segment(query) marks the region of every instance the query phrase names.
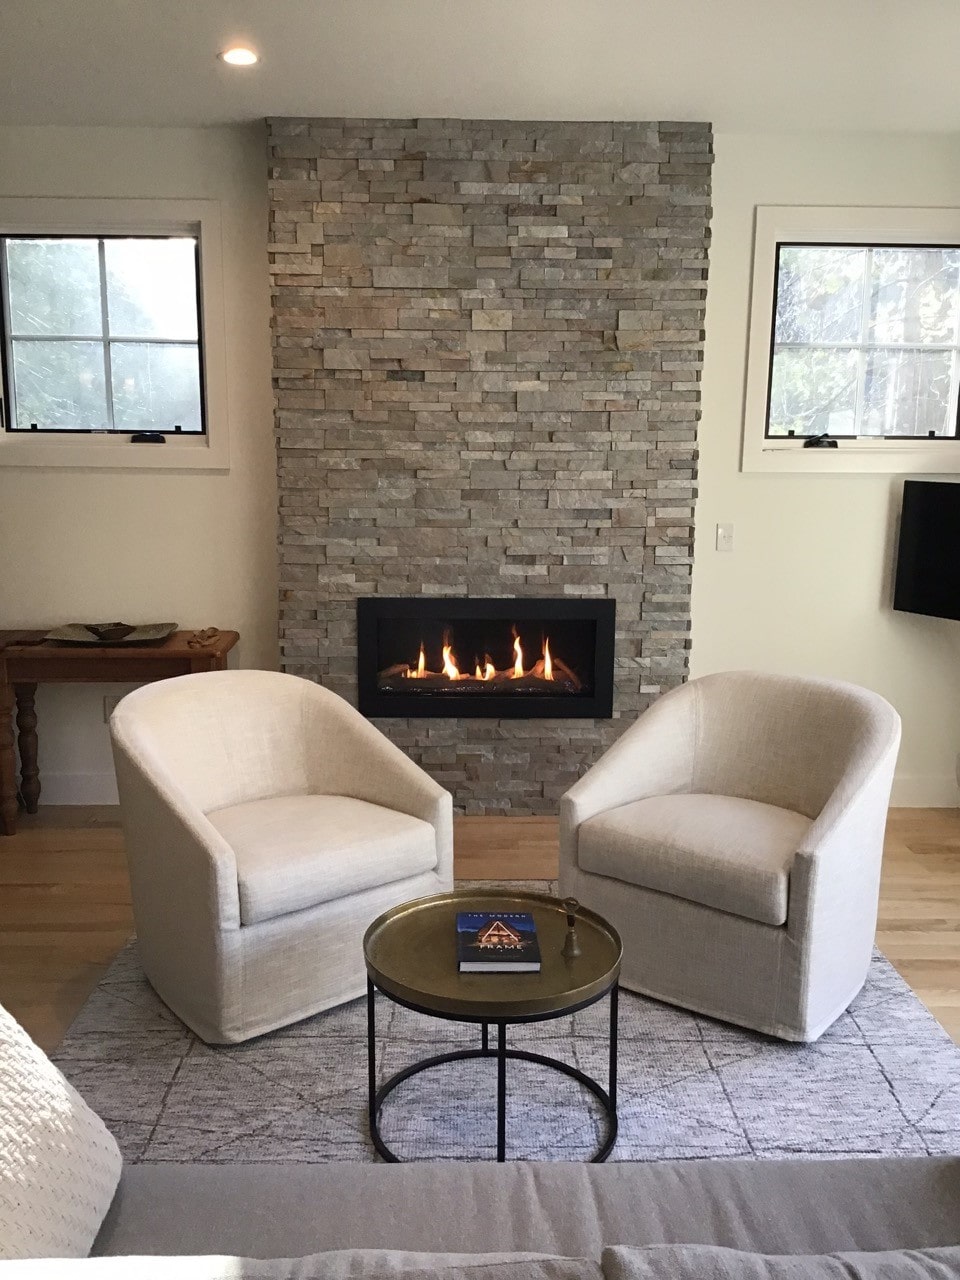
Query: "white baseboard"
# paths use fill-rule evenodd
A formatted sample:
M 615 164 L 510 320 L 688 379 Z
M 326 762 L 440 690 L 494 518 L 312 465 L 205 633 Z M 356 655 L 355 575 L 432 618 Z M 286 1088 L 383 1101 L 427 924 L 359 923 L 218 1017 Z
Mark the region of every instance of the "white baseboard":
M 956 778 L 951 776 L 897 776 L 894 780 L 891 801 L 892 806 L 911 808 L 915 807 L 948 808 L 960 807 L 960 791 Z
M 41 805 L 118 805 L 118 795 L 115 777 L 113 770 L 87 773 L 66 773 L 46 772 L 41 769 Z

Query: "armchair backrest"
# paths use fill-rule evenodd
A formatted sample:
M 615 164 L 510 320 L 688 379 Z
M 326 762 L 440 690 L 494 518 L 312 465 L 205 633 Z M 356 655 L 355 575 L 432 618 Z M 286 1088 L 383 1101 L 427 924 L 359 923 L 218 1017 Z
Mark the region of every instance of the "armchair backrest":
M 114 712 L 110 726 L 125 750 L 136 757 L 147 773 L 164 774 L 203 812 L 239 803 L 280 795 L 306 794 L 310 789 L 304 739 L 305 693 L 311 683 L 291 675 L 270 671 L 238 670 L 183 676 L 146 685 L 125 697 Z
M 862 777 L 897 749 L 901 724 L 895 709 L 878 694 L 845 682 L 807 677 L 793 677 L 753 671 L 715 674 L 691 681 L 684 691 L 695 699 L 695 738 L 692 791 L 732 795 L 788 808 L 815 819 L 842 780 Z

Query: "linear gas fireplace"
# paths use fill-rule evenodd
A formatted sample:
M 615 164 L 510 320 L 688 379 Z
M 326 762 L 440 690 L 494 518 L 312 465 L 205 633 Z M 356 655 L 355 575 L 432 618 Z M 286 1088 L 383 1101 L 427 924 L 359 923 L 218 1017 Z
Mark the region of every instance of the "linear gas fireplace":
M 360 712 L 373 717 L 609 718 L 612 713 L 615 600 L 602 599 L 369 597 L 357 601 L 358 643 L 358 700 Z

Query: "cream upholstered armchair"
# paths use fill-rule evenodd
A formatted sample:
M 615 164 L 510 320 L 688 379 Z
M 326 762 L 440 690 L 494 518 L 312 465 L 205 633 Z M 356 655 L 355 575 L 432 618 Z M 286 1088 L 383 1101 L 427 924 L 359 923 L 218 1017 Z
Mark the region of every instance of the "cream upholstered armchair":
M 207 1042 L 239 1042 L 354 998 L 366 990 L 361 936 L 374 917 L 397 903 L 452 888 L 452 798 L 344 700 L 310 681 L 272 671 L 225 671 L 184 676 L 147 685 L 124 698 L 110 719 L 140 954 L 145 972 L 159 995 L 182 1020 Z
M 624 945 L 622 985 L 658 999 L 789 1040 L 815 1041 L 844 1010 L 864 983 L 874 940 L 884 828 L 900 733 L 899 716 L 882 697 L 847 683 L 739 671 L 696 679 L 660 698 L 562 798 L 560 891 L 605 915 L 620 930 Z

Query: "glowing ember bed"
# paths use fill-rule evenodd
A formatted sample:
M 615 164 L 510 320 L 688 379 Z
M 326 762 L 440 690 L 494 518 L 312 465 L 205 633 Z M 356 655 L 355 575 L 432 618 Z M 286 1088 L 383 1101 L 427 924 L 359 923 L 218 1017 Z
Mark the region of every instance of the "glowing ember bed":
M 609 717 L 611 713 L 615 606 L 613 600 L 393 598 L 373 597 L 358 601 L 358 682 L 360 711 L 372 716 Z

